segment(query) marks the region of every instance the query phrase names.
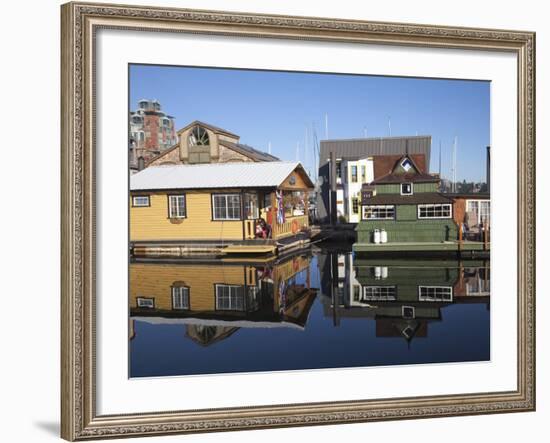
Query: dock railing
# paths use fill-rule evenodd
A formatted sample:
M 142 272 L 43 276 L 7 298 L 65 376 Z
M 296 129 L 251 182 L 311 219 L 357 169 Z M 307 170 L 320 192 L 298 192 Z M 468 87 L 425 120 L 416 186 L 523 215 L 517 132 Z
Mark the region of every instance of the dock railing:
M 308 215 L 302 215 L 298 216 L 291 216 L 286 218 L 284 223 L 280 224 L 276 222 L 273 225 L 272 230 L 273 228 L 272 236 L 274 239 L 283 238 L 289 236 L 294 235 L 298 233 L 305 227 L 307 228 L 309 225 L 309 219 Z

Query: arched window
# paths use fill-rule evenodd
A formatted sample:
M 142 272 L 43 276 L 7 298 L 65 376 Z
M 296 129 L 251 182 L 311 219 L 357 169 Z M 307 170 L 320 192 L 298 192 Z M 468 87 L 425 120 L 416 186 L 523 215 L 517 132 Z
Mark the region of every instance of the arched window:
M 209 146 L 209 137 L 207 131 L 203 128 L 199 126 L 195 126 L 191 132 L 188 138 L 189 147 L 194 146 Z

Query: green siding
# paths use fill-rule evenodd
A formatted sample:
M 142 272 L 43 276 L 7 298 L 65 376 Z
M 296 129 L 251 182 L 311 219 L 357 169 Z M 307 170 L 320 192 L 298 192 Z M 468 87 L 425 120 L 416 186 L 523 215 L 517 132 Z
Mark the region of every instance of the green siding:
M 398 184 L 386 184 L 382 185 L 376 185 L 375 188 L 376 190 L 376 194 L 400 194 L 400 185 Z
M 397 221 L 406 221 L 417 220 L 417 205 L 396 205 L 396 217 Z
M 416 216 L 414 220 L 379 220 L 361 221 L 357 226 L 357 243 L 373 243 L 373 235 L 375 229 L 382 229 L 386 230 L 388 238 L 388 243 L 395 242 L 435 242 L 452 241 L 457 239 L 457 228 L 452 219 L 416 220 Z
M 375 186 L 377 194 L 400 194 L 400 184 L 380 184 Z M 437 192 L 437 183 L 413 183 L 413 194 L 416 193 Z

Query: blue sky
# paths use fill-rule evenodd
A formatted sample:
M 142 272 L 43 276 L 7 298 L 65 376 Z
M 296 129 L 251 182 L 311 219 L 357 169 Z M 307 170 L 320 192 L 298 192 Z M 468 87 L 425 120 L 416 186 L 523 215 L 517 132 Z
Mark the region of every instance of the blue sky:
M 451 80 L 307 73 L 135 65 L 130 65 L 130 108 L 136 109 L 138 100 L 147 98 L 159 100 L 164 111 L 175 117 L 178 129 L 195 120 L 200 120 L 226 129 L 241 136 L 241 142 L 266 151 L 271 141 L 272 154 L 284 160 L 295 160 L 298 142 L 300 161 L 305 162 L 306 169 L 314 171 L 313 150 L 310 140 L 308 152 L 304 152 L 307 125 L 310 138 L 313 126 L 319 140 L 325 139 L 325 114 L 328 114 L 328 138 L 361 138 L 366 132 L 368 137 L 389 136 L 389 119 L 391 123 L 391 135 L 432 135 L 431 172 L 438 172 L 439 144 L 442 144 L 442 176 L 450 178 L 453 137 L 458 136 L 457 163 L 457 178 L 476 181 L 485 179 L 485 147 L 490 144 L 490 82 Z

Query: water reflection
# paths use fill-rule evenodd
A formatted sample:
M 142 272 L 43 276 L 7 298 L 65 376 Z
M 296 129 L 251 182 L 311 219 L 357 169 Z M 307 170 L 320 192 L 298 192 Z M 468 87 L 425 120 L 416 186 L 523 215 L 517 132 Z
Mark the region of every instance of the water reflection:
M 130 375 L 134 377 L 363 366 L 489 360 L 490 265 L 488 261 L 471 261 L 415 259 L 358 259 L 348 252 L 334 251 L 318 251 L 313 254 L 303 254 L 274 261 L 254 261 L 239 259 L 228 261 L 130 263 Z
M 197 264 L 133 263 L 130 267 L 130 309 L 131 319 L 152 324 L 179 324 L 185 327 L 187 337 L 204 347 L 229 337 L 240 328 L 270 328 L 283 327 L 303 329 L 317 292 L 310 285 L 310 268 L 311 256 L 299 255 L 286 260 L 251 264 L 233 261 Z M 131 338 L 136 334 L 132 329 Z
M 428 337 L 428 323 L 442 320 L 442 310 L 453 304 L 482 303 L 489 311 L 490 266 L 487 260 L 474 261 L 411 259 L 354 259 L 351 254 L 342 254 L 332 253 L 318 260 L 323 268 L 322 286 L 324 315 L 331 318 L 334 326 L 339 326 L 342 318 L 369 318 L 375 321 L 376 337 L 402 337 L 408 342 L 417 337 Z

